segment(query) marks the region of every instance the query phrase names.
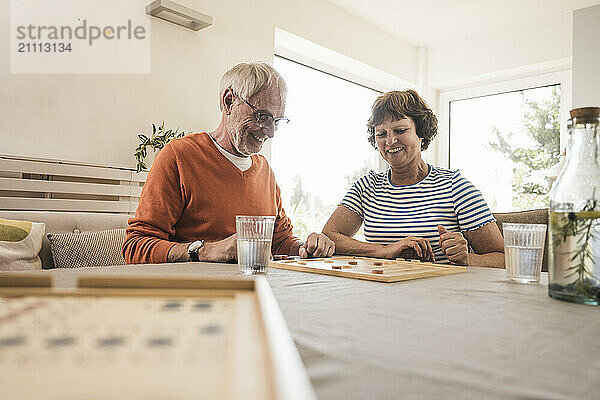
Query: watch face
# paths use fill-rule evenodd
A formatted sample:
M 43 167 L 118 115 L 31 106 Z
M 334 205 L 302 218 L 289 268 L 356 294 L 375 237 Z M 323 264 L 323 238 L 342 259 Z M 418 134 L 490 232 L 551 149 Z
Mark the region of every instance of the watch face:
M 188 248 L 188 253 L 194 252 L 194 253 L 196 252 L 203 246 L 204 242 L 203 240 L 198 240 L 200 241 L 196 241 L 190 244 Z

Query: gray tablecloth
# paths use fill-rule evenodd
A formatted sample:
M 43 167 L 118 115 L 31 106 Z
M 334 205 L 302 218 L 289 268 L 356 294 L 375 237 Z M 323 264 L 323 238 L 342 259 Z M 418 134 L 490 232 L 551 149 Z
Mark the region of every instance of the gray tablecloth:
M 542 284 L 518 284 L 505 281 L 505 271 L 485 268 L 470 268 L 466 273 L 390 284 L 272 269 L 267 276 L 319 398 L 324 400 L 333 399 L 600 399 L 600 308 L 573 304 L 550 299 L 547 294 L 547 274 L 542 273 Z M 52 270 L 58 286 L 73 286 L 77 275 L 90 273 L 183 274 L 237 275 L 237 266 L 229 264 L 184 263 L 186 264 Z

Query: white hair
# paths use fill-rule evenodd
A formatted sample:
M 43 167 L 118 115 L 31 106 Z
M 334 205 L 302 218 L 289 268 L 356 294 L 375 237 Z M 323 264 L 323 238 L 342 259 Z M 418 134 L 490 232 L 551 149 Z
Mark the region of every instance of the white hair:
M 237 95 L 247 100 L 253 95 L 260 91 L 264 87 L 274 86 L 278 88 L 282 104 L 284 105 L 287 92 L 287 87 L 284 80 L 278 72 L 271 66 L 263 62 L 257 63 L 241 63 L 236 65 L 224 74 L 220 82 L 219 99 L 221 99 L 225 90 L 229 88 Z M 222 110 L 222 104 L 219 100 L 220 109 Z

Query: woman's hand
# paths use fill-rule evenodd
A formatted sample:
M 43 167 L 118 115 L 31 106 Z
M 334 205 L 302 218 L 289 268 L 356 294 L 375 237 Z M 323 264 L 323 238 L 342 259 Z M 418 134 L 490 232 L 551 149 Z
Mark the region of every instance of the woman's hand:
M 452 264 L 463 265 L 468 265 L 468 242 L 460 232 L 449 232 L 441 225 L 437 226 L 440 237 L 439 243 L 442 250 Z
M 415 253 L 422 260 L 435 262 L 435 257 L 432 248 L 428 240 L 423 238 L 409 236 L 391 244 L 383 246 L 376 257 L 393 259 L 399 257 L 405 257 L 410 253 Z

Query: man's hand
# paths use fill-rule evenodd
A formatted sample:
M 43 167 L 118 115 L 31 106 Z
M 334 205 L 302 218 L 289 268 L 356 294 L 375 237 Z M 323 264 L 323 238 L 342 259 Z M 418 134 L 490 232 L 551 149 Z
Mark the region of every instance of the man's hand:
M 171 263 L 174 262 L 182 262 L 191 261 L 191 260 L 187 252 L 190 243 L 178 243 L 172 246 L 168 253 L 167 258 L 167 262 Z
M 468 242 L 460 232 L 449 232 L 441 225 L 437 226 L 440 237 L 439 243 L 442 250 L 446 255 L 452 264 L 464 265 L 468 265 Z
M 309 235 L 304 243 L 298 248 L 298 253 L 301 258 L 316 257 L 329 257 L 333 255 L 335 251 L 335 245 L 333 241 L 329 239 L 326 235 L 313 232 Z
M 237 233 L 219 241 L 213 242 L 205 242 L 204 246 L 199 250 L 198 255 L 200 261 L 213 262 L 226 262 L 237 259 Z
M 234 234 L 222 240 L 213 242 L 205 242 L 204 246 L 198 251 L 199 261 L 212 262 L 226 262 L 237 259 L 237 238 L 236 234 Z M 168 253 L 168 262 L 180 262 L 191 261 L 187 251 L 190 243 L 180 243 L 173 246 Z
M 410 253 L 415 254 L 422 260 L 435 262 L 435 257 L 430 242 L 426 239 L 419 237 L 414 237 L 410 236 L 390 244 L 383 247 L 377 256 L 378 257 L 392 259 L 399 257 L 407 257 Z

